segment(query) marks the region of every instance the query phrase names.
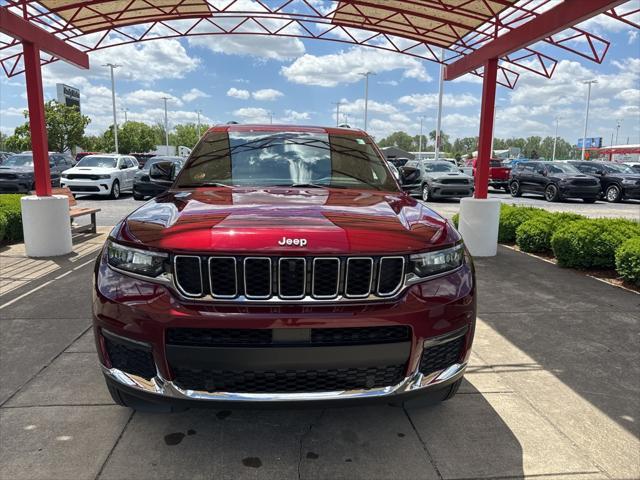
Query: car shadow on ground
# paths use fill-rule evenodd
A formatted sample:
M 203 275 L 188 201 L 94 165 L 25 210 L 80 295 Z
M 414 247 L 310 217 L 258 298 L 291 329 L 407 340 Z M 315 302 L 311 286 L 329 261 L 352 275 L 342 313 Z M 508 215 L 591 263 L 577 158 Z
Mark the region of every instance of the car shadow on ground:
M 523 476 L 522 449 L 518 440 L 483 395 L 467 383 L 460 394 L 448 402 L 434 406 L 407 409 L 386 405 L 318 409 L 314 408 L 290 409 L 232 409 L 226 410 L 194 409 L 172 414 L 134 414 L 104 467 L 101 478 L 164 478 L 179 465 L 181 478 L 254 478 L 256 474 L 263 478 L 318 478 L 381 479 L 513 477 Z
M 640 436 L 640 423 L 637 416 L 640 411 L 640 356 L 640 341 L 637 336 L 640 305 L 640 295 L 597 281 L 579 272 L 550 265 L 546 262 L 500 247 L 497 257 L 476 259 L 478 289 L 483 293 L 479 298 L 478 317 L 546 372 L 550 372 L 572 391 L 636 437 Z M 560 392 L 548 391 L 543 398 L 552 401 Z

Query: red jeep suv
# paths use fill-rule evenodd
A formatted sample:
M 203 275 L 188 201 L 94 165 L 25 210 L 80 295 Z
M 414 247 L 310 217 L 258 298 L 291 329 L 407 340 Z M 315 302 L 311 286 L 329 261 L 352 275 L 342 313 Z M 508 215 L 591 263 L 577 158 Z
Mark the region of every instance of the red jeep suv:
M 365 132 L 356 129 L 257 125 L 227 125 L 212 127 L 201 139 L 178 174 L 172 164 L 155 163 L 149 175 L 159 183 L 171 183 L 171 188 L 132 213 L 113 228 L 96 264 L 93 303 L 94 328 L 102 370 L 116 403 L 138 409 L 169 409 L 234 402 L 296 402 L 378 400 L 398 402 L 430 403 L 454 396 L 467 364 L 475 326 L 476 300 L 473 265 L 459 235 L 450 222 L 401 191 L 377 146 Z

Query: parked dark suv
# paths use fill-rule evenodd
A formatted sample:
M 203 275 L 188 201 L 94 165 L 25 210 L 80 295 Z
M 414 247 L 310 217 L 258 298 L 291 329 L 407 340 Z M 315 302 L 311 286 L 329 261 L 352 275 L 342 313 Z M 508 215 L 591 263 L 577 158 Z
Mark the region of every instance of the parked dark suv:
M 524 194 L 535 194 L 543 196 L 548 202 L 560 201 L 567 198 L 580 198 L 586 203 L 593 203 L 600 197 L 600 185 L 598 179 L 592 176 L 583 174 L 573 166 L 567 163 L 534 161 L 519 162 L 511 172 L 509 186 L 511 195 L 516 198 Z
M 574 166 L 583 173 L 595 176 L 600 179 L 602 194 L 607 201 L 612 202 L 618 202 L 624 199 L 640 199 L 640 174 L 630 167 L 626 165 L 609 162 L 579 161 L 567 162 Z
M 401 401 L 415 397 L 415 403 L 448 399 L 457 391 L 469 358 L 476 317 L 475 281 L 472 262 L 453 224 L 401 191 L 379 149 L 365 132 L 356 129 L 262 125 L 224 125 L 211 128 L 198 143 L 168 191 L 151 200 L 122 220 L 112 231 L 95 266 L 93 319 L 100 360 L 110 393 L 118 404 L 147 409 L 152 405 L 236 402 Z M 153 164 L 150 177 L 159 182 L 173 182 L 176 167 L 169 161 Z
M 33 159 L 32 153 L 25 152 L 13 155 L 7 158 L 0 167 L 0 192 L 27 193 L 35 189 L 35 177 Z M 51 183 L 53 187 L 60 187 L 60 173 L 72 166 L 72 161 L 70 157 L 64 154 L 49 152 L 49 160 Z

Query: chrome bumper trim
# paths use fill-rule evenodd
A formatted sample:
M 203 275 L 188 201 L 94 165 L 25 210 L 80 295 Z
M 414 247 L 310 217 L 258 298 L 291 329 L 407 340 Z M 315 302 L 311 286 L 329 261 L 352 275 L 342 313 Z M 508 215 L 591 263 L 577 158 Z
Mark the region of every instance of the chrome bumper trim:
M 144 392 L 178 400 L 227 401 L 250 402 L 296 402 L 330 400 L 358 399 L 388 397 L 401 394 L 435 387 L 448 381 L 454 381 L 462 377 L 467 366 L 467 362 L 454 364 L 446 369 L 434 372 L 426 376 L 421 373 L 416 372 L 406 378 L 397 385 L 366 390 L 357 390 L 318 392 L 286 393 L 253 393 L 213 392 L 182 389 L 170 381 L 163 379 L 160 374 L 150 380 L 126 373 L 118 369 L 102 366 L 102 370 L 105 376 L 121 384 Z

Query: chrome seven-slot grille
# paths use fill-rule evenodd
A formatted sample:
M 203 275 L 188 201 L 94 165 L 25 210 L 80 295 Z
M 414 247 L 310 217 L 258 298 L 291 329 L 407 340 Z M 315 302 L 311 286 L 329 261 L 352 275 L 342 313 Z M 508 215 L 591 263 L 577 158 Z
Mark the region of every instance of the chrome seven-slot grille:
M 287 301 L 302 300 L 308 298 L 319 300 L 329 300 L 341 297 L 355 299 L 392 297 L 402 288 L 405 271 L 405 258 L 401 256 L 363 257 L 234 257 L 229 256 L 209 257 L 186 255 L 176 255 L 173 260 L 174 275 L 176 286 L 183 295 L 192 298 L 236 299 L 241 298 L 258 301 L 276 298 Z

